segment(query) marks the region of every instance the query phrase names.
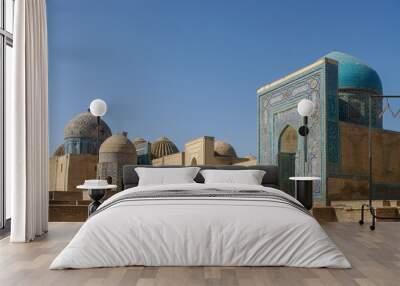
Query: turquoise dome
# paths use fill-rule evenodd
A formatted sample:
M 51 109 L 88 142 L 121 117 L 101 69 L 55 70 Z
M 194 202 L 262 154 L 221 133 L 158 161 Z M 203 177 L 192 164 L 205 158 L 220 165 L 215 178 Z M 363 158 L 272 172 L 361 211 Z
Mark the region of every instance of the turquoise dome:
M 334 51 L 326 55 L 325 57 L 337 61 L 339 64 L 339 89 L 343 89 L 347 88 L 354 89 L 363 89 L 370 90 L 378 94 L 382 94 L 382 84 L 379 76 L 377 72 L 373 69 L 364 63 L 360 60 L 350 55 L 343 53 Z

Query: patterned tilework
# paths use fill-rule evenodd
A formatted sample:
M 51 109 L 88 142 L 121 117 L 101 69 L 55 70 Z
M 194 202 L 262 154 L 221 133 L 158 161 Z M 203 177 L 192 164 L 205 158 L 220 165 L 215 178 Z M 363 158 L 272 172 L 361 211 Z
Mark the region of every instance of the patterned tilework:
M 339 129 L 338 122 L 333 121 L 329 121 L 331 122 L 328 122 L 328 142 L 327 146 L 328 156 L 328 162 L 331 164 L 338 164 L 339 162 L 339 148 L 338 143 L 340 134 L 339 133 Z
M 64 146 L 65 154 L 97 154 L 97 143 L 96 139 L 86 138 L 66 138 L 64 141 Z M 102 143 L 101 141 L 100 144 Z
M 304 168 L 306 168 L 308 175 L 321 176 L 325 171 L 321 159 L 322 133 L 321 122 L 324 122 L 321 102 L 324 102 L 325 84 L 322 82 L 324 65 L 320 65 L 280 84 L 280 85 L 265 91 L 259 98 L 258 132 L 259 136 L 258 140 L 259 144 L 258 154 L 260 164 L 277 164 L 277 158 L 279 150 L 279 138 L 284 129 L 288 126 L 298 129 L 302 124 L 302 119 L 297 112 L 297 105 L 300 100 L 304 98 L 311 99 L 315 105 L 315 110 L 309 121 L 310 133 L 308 137 L 308 164 L 304 167 L 303 139 L 299 136 L 296 160 L 296 175 L 304 175 Z M 325 197 L 325 184 L 318 182 L 314 185 L 314 196 L 316 200 L 320 200 Z
M 338 121 L 339 119 L 338 94 L 337 95 L 338 81 L 338 69 L 337 65 L 331 64 L 327 64 L 325 69 L 326 73 L 326 86 L 327 108 L 327 160 L 328 165 L 332 168 L 337 168 L 340 161 L 340 133 Z
M 369 95 L 373 95 L 373 93 L 364 92 L 355 90 L 352 92 L 347 91 L 339 90 L 339 120 L 342 121 L 368 126 L 369 122 Z M 382 111 L 382 98 L 373 98 L 371 103 L 372 107 L 372 126 L 376 128 L 382 128 L 383 122 L 382 117 L 379 116 Z

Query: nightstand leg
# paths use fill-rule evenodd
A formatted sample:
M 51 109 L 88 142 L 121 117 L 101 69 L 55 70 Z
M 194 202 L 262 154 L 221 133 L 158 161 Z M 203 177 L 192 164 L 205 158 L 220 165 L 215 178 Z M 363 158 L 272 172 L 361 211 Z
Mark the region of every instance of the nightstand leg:
M 105 189 L 90 189 L 88 193 L 90 198 L 93 200 L 91 204 L 88 207 L 88 213 L 89 217 L 93 212 L 95 212 L 100 205 L 101 205 L 101 201 L 105 195 Z
M 98 201 L 94 201 L 90 203 L 88 207 L 88 216 L 89 216 L 97 210 L 97 209 L 101 204 L 102 203 Z
M 311 209 L 313 205 L 313 188 L 312 190 L 313 185 L 313 181 L 309 180 L 298 180 L 296 185 L 297 193 L 297 198 L 304 206 L 307 210 Z

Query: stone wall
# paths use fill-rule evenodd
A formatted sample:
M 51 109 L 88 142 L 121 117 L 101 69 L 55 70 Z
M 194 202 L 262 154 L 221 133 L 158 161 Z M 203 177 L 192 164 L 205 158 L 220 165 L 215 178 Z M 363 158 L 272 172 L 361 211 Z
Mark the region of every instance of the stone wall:
M 232 165 L 247 166 L 253 166 L 257 165 L 257 159 L 255 158 L 251 159 L 247 159 L 246 157 L 246 160 L 237 162 L 236 162 Z
M 157 166 L 169 165 L 174 166 L 187 166 L 210 165 L 231 165 L 235 164 L 240 165 L 256 165 L 258 160 L 251 158 L 237 158 L 226 156 L 215 156 L 214 145 L 215 140 L 214 137 L 208 136 L 204 136 L 185 143 L 185 152 L 177 153 L 166 156 L 152 160 L 152 165 Z
M 198 165 L 208 165 L 213 164 L 214 152 L 214 137 L 208 136 L 204 136 L 199 138 L 198 138 L 188 142 L 185 145 L 185 151 L 186 155 L 185 160 L 185 166 Z
M 358 222 L 361 217 L 361 206 L 364 204 L 368 204 L 368 200 L 352 200 L 350 201 L 332 201 L 330 205 L 334 208 L 337 219 L 337 221 L 342 222 Z M 398 215 L 398 210 L 400 207 L 400 201 L 394 201 L 396 200 L 388 201 L 377 200 L 373 201 L 373 205 L 376 209 L 378 216 L 387 217 L 396 217 L 400 218 Z M 372 218 L 370 211 L 366 209 L 364 213 L 366 223 L 367 222 L 371 222 Z M 388 215 L 385 214 L 389 211 L 393 211 Z
M 78 155 L 68 154 L 62 156 L 54 157 L 56 156 L 50 158 L 49 183 L 49 191 L 72 191 L 76 190 L 76 186 L 82 184 L 85 179 L 92 179 L 96 178 L 97 162 L 98 158 L 97 155 Z
M 97 175 L 102 179 L 107 180 L 108 177 L 111 177 L 111 184 L 113 184 L 117 185 L 117 190 L 119 191 L 123 189 L 122 182 L 122 166 L 124 165 L 117 163 L 119 162 L 103 162 L 98 164 L 98 170 Z
M 369 174 L 368 141 L 368 127 L 363 126 L 350 123 L 340 122 L 341 151 L 340 160 L 340 167 L 337 173 L 330 176 L 328 180 L 328 194 L 329 200 L 360 200 L 368 198 L 369 190 L 368 184 Z M 377 188 L 377 192 L 389 197 L 393 194 L 400 194 L 400 132 L 396 132 L 380 129 L 373 129 L 372 134 L 373 177 L 374 183 Z
M 181 153 L 176 153 L 152 160 L 152 165 L 157 166 L 165 166 L 163 165 L 169 166 L 167 165 L 174 166 L 183 166 L 185 158 L 185 153 L 183 152 L 179 152 Z
M 123 166 L 126 165 L 137 165 L 137 157 L 135 153 L 107 152 L 101 151 L 99 159 L 98 170 L 97 175 L 102 179 L 107 179 L 107 177 L 112 177 L 112 184 L 117 185 L 117 191 L 123 190 L 122 178 Z

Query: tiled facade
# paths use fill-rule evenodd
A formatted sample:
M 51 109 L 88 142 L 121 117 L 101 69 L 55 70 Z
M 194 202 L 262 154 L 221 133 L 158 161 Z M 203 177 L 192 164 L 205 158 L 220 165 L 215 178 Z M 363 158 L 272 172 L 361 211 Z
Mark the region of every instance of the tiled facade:
M 280 153 L 280 138 L 284 130 L 289 126 L 297 130 L 303 124 L 302 118 L 297 111 L 297 103 L 304 98 L 312 100 L 315 106 L 315 110 L 309 120 L 310 133 L 308 137 L 307 155 L 308 161 L 306 165 L 304 158 L 304 139 L 299 135 L 297 150 L 295 154 L 295 176 L 308 175 L 321 177 L 321 181 L 314 183 L 314 199 L 317 204 L 326 205 L 332 200 L 358 200 L 367 199 L 369 194 L 368 175 L 368 143 L 369 95 L 378 95 L 382 90 L 380 79 L 376 72 L 350 55 L 338 53 L 331 53 L 310 65 L 269 84 L 257 90 L 258 98 L 258 159 L 260 164 L 278 164 L 278 157 Z M 372 105 L 371 114 L 373 130 L 373 156 L 375 157 L 373 194 L 377 198 L 384 199 L 396 195 L 400 197 L 400 165 L 392 160 L 399 157 L 400 133 L 382 130 L 382 98 L 376 98 L 371 101 Z M 327 57 L 332 54 L 336 60 L 344 58 L 344 63 Z
M 322 59 L 298 73 L 285 79 L 280 81 L 276 84 L 273 83 L 266 88 L 258 91 L 258 106 L 259 110 L 258 115 L 258 156 L 260 164 L 278 164 L 277 160 L 279 151 L 279 139 L 283 131 L 289 126 L 297 130 L 303 124 L 302 119 L 298 114 L 297 109 L 297 105 L 299 101 L 305 98 L 312 100 L 315 106 L 315 111 L 309 120 L 310 133 L 308 136 L 308 161 L 306 166 L 303 153 L 304 145 L 303 138 L 298 138 L 298 145 L 295 162 L 296 168 L 296 175 L 299 176 L 306 174 L 324 178 L 321 182 L 316 181 L 314 184 L 314 198 L 318 201 L 325 202 L 325 198 L 326 188 L 324 183 L 326 178 L 325 137 L 326 128 L 324 124 L 326 116 L 326 94 L 335 96 L 334 90 L 337 90 L 337 82 L 331 79 L 327 82 L 327 76 L 337 69 L 337 63 L 326 59 Z M 338 117 L 334 115 L 336 104 L 331 102 L 330 107 L 332 123 L 332 140 L 336 140 L 335 136 L 337 133 L 335 128 Z M 327 152 L 336 152 L 335 148 Z M 329 158 L 336 158 L 335 154 Z
M 140 165 L 151 165 L 151 146 L 150 142 L 146 141 L 144 142 L 138 143 L 134 143 L 136 148 L 137 156 L 137 164 Z

